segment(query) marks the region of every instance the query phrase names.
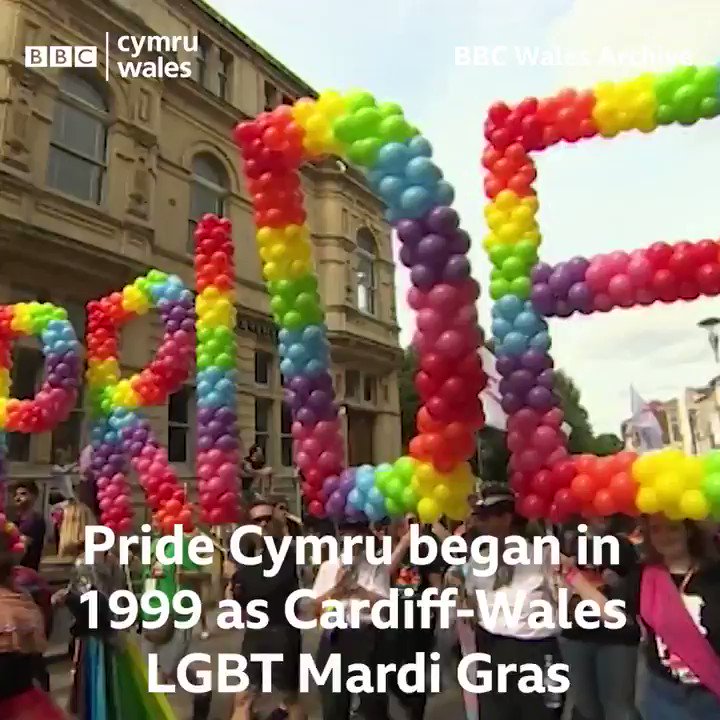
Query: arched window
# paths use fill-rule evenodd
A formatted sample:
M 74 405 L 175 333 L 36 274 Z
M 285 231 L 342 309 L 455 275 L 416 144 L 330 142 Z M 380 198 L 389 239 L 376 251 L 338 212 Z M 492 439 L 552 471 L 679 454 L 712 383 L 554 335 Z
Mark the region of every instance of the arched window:
M 208 154 L 199 154 L 193 159 L 192 170 L 193 175 L 191 188 L 190 207 L 188 252 L 194 252 L 194 243 L 193 234 L 198 221 L 205 213 L 213 213 L 219 216 L 224 214 L 225 200 L 229 191 L 229 183 L 227 173 L 221 162 L 213 156 Z
M 376 273 L 375 266 L 377 258 L 377 246 L 372 232 L 367 227 L 363 227 L 358 230 L 356 238 L 356 306 L 362 311 L 374 315 L 376 311 Z
M 55 105 L 47 177 L 48 185 L 70 195 L 99 205 L 103 202 L 107 164 L 107 144 L 108 106 L 105 96 L 93 83 L 78 74 L 64 74 L 60 80 L 58 97 Z

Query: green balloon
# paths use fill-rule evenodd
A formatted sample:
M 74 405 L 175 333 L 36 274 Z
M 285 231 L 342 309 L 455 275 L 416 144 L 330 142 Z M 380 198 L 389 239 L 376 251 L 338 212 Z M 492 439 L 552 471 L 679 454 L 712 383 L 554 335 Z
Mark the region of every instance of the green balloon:
M 714 450 L 707 454 L 704 458 L 704 465 L 707 475 L 711 475 L 715 473 L 720 473 L 720 451 Z
M 355 114 L 355 124 L 358 129 L 362 131 L 364 138 L 378 135 L 378 129 L 383 118 L 377 108 L 371 107 L 365 107 L 358 110 Z
M 198 369 L 206 369 L 212 365 L 213 359 L 211 355 L 203 351 L 197 354 L 196 365 Z
M 372 136 L 355 141 L 348 149 L 348 158 L 355 163 L 367 167 L 373 166 L 377 160 L 378 154 L 384 143 L 377 137 Z
M 197 330 L 197 339 L 199 343 L 204 343 L 208 341 L 214 337 L 214 329 L 206 327 L 201 329 Z
M 215 359 L 215 364 L 222 369 L 231 369 L 235 367 L 235 360 L 234 356 L 229 354 L 224 353 L 219 355 Z
M 411 458 L 407 456 L 402 456 L 395 461 L 393 468 L 395 472 L 406 484 L 411 481 L 415 471 L 415 461 Z
M 496 268 L 501 268 L 506 260 L 513 255 L 513 249 L 511 246 L 504 244 L 500 244 L 495 246 L 490 250 L 489 255 L 491 261 Z
M 286 279 L 282 279 L 277 281 L 277 293 L 282 296 L 286 298 L 290 297 L 294 297 L 297 293 L 296 285 L 294 281 Z
M 526 266 L 526 263 L 520 258 L 514 255 L 505 260 L 501 270 L 504 278 L 509 281 L 512 281 L 524 274 Z
M 700 102 L 698 112 L 701 117 L 707 119 L 715 117 L 720 114 L 720 99 L 715 97 L 704 97 Z
M 376 101 L 372 94 L 366 91 L 360 90 L 354 90 L 346 94 L 344 99 L 346 106 L 351 113 L 354 113 L 363 108 L 371 108 L 376 106 Z
M 678 86 L 678 84 L 673 73 L 663 73 L 658 76 L 654 84 L 654 89 L 659 105 L 671 102 L 674 93 Z
M 157 282 L 163 282 L 169 278 L 167 274 L 157 269 L 153 269 L 148 273 L 147 277 L 149 281 L 154 283 Z
M 720 84 L 720 70 L 715 66 L 705 66 L 698 69 L 692 82 L 698 90 L 700 94 L 707 96 L 715 95 Z
M 318 287 L 318 279 L 313 275 L 305 275 L 294 281 L 294 284 L 297 289 L 297 292 L 308 292 L 313 293 L 317 291 Z
M 386 496 L 399 500 L 401 499 L 405 486 L 401 479 L 394 474 L 385 484 Z
M 297 295 L 295 302 L 295 309 L 301 312 L 310 312 L 316 309 L 319 303 L 319 298 L 314 294 L 306 292 L 302 292 Z
M 336 119 L 332 127 L 335 138 L 340 141 L 347 144 L 351 143 L 362 136 L 356 125 L 354 116 L 351 114 L 345 114 Z
M 404 142 L 417 134 L 417 130 L 411 127 L 401 115 L 393 115 L 383 119 L 379 127 L 379 136 L 386 142 Z
M 720 473 L 716 472 L 705 477 L 702 484 L 703 491 L 712 505 L 720 505 Z
M 491 281 L 498 280 L 504 280 L 501 270 L 497 268 L 493 268 L 491 269 L 491 273 L 490 275 Z
M 520 298 L 525 299 L 529 298 L 531 291 L 531 280 L 527 277 L 517 277 L 510 282 L 510 292 Z
M 656 113 L 656 118 L 659 125 L 669 125 L 676 121 L 676 115 L 674 107 L 669 104 L 658 105 Z
M 387 513 L 392 517 L 400 516 L 403 512 L 403 507 L 401 503 L 392 498 L 387 497 L 389 498 L 385 498 L 385 506 Z
M 288 304 L 283 296 L 278 294 L 279 295 L 275 295 L 271 298 L 270 305 L 273 312 L 281 315 L 288 311 Z
M 384 495 L 388 495 L 386 488 L 394 476 L 392 467 L 383 468 L 377 467 L 375 474 L 375 485 Z
M 491 281 L 489 291 L 490 291 L 490 295 L 493 300 L 497 300 L 511 292 L 510 287 L 510 283 L 506 280 L 502 279 L 499 279 Z
M 419 499 L 412 487 L 408 486 L 404 488 L 402 496 L 402 503 L 406 512 L 416 512 L 417 504 Z
M 282 325 L 286 328 L 290 330 L 296 330 L 300 328 L 303 324 L 303 320 L 301 314 L 294 310 L 292 310 L 284 314 L 282 321 Z
M 531 240 L 526 239 L 522 239 L 516 243 L 514 247 L 514 254 L 525 262 L 533 265 L 537 263 L 538 257 L 537 249 Z
M 403 115 L 403 111 L 402 107 L 398 104 L 393 102 L 384 102 L 379 104 L 377 108 L 379 113 L 383 118 L 396 115 Z

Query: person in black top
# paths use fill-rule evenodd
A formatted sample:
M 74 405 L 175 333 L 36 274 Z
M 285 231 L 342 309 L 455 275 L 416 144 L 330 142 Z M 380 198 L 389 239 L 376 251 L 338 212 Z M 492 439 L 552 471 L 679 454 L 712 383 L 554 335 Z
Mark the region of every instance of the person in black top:
M 16 512 L 15 521 L 25 540 L 25 552 L 19 565 L 38 571 L 40 564 L 45 540 L 46 524 L 41 514 L 34 509 L 39 493 L 37 485 L 34 481 L 22 481 L 14 485 L 14 501 Z
M 272 686 L 282 694 L 283 704 L 289 720 L 304 720 L 306 716 L 299 698 L 300 655 L 302 648 L 301 632 L 289 624 L 286 617 L 285 604 L 288 596 L 299 588 L 294 552 L 288 553 L 284 563 L 275 577 L 267 577 L 264 572 L 272 566 L 270 556 L 264 551 L 262 540 L 259 536 L 245 536 L 249 543 L 242 551 L 247 555 L 262 554 L 262 563 L 256 566 L 239 565 L 232 579 L 233 597 L 242 607 L 253 600 L 267 600 L 268 627 L 261 629 L 245 629 L 241 653 L 247 658 L 256 653 L 281 654 L 285 660 L 280 664 L 274 664 L 272 668 Z M 247 672 L 250 682 L 249 690 L 237 695 L 232 720 L 251 720 L 254 704 L 262 685 L 262 664 L 249 662 Z M 268 502 L 259 498 L 249 510 L 249 523 L 263 527 L 263 535 L 279 537 L 285 534 L 284 528 L 274 515 L 274 507 Z
M 560 642 L 562 655 L 569 668 L 574 705 L 583 720 L 636 720 L 638 716 L 635 706 L 635 690 L 638 648 L 640 640 L 639 626 L 632 620 L 623 628 L 613 630 L 602 627 L 590 631 L 576 625 L 563 632 Z M 602 547 L 602 556 L 597 566 L 582 566 L 585 577 L 609 598 L 616 597 L 622 580 L 636 569 L 638 562 L 637 554 L 631 542 L 619 533 L 619 520 L 597 519 L 589 522 L 589 536 L 616 535 L 619 545 L 618 563 L 613 563 L 609 553 L 611 549 L 606 543 Z M 577 556 L 577 530 L 564 534 L 563 552 L 574 560 Z M 581 598 L 576 595 L 572 598 L 571 611 Z
M 656 625 L 662 623 L 667 632 L 675 636 L 675 640 L 661 637 L 647 621 L 647 593 L 652 592 L 652 586 L 643 576 L 651 569 L 672 581 L 668 582 L 669 590 L 674 584 L 680 595 L 681 612 L 686 611 L 699 633 L 689 639 L 696 651 L 699 643 L 720 668 L 720 564 L 701 528 L 693 521 L 672 521 L 661 515 L 655 515 L 642 520 L 646 555 L 641 566 L 630 572 L 624 582 L 622 596 L 626 603 L 627 618 L 637 618 L 643 612 L 641 620 L 646 636 L 644 647 L 649 673 L 640 704 L 641 715 L 647 720 L 717 720 L 720 716 L 720 688 L 705 687 L 695 672 L 699 667 L 691 669 L 683 658 L 688 651 L 688 642 L 682 647 L 678 644 L 676 628 L 684 628 L 688 618 L 669 613 L 654 619 Z M 565 581 L 583 598 L 595 600 L 603 609 L 608 598 L 574 568 L 571 560 L 563 558 Z M 675 599 L 667 592 L 654 606 L 661 614 L 664 608 L 673 607 Z M 687 638 L 694 633 L 685 633 L 683 637 Z
M 399 666 L 414 661 L 417 653 L 423 653 L 427 656 L 433 651 L 435 634 L 435 617 L 430 628 L 421 627 L 422 617 L 416 602 L 423 593 L 430 588 L 442 589 L 444 568 L 440 559 L 439 547 L 434 563 L 417 566 L 410 563 L 409 550 L 410 527 L 418 521 L 409 514 L 402 523 L 394 525 L 390 531 L 394 534 L 396 541 L 392 564 L 390 569 L 392 585 L 402 591 L 409 589 L 413 591 L 413 595 L 409 598 L 399 601 L 407 604 L 406 611 L 413 613 L 414 621 L 411 628 L 402 627 L 386 631 L 386 640 L 391 644 L 390 651 Z M 398 699 L 408 720 L 423 720 L 427 701 L 427 692 L 405 693 L 396 685 L 392 691 Z M 439 542 L 428 527 L 427 533 L 435 542 Z

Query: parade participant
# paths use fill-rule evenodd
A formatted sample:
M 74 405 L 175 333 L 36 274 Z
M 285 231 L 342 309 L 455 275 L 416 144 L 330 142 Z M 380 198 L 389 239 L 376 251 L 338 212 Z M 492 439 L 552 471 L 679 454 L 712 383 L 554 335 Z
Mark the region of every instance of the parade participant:
M 317 665 L 321 670 L 333 654 L 340 654 L 342 659 L 341 692 L 333 692 L 327 685 L 320 688 L 323 720 L 350 720 L 353 696 L 347 689 L 348 665 L 358 663 L 375 668 L 382 660 L 385 649 L 381 631 L 373 626 L 368 611 L 360 608 L 361 628 L 325 630 L 321 638 L 317 658 Z M 323 612 L 323 603 L 331 601 L 333 605 L 343 610 L 347 620 L 352 615 L 350 604 L 359 601 L 372 603 L 389 597 L 390 583 L 388 567 L 384 565 L 372 566 L 363 555 L 365 549 L 356 546 L 352 562 L 348 567 L 338 560 L 330 559 L 320 566 L 313 589 L 315 598 L 310 611 L 318 618 Z M 367 720 L 388 720 L 388 699 L 385 693 L 363 693 L 360 697 L 356 716 Z M 337 527 L 341 536 L 350 537 L 368 535 L 371 531 L 367 522 L 345 520 Z
M 157 542 L 161 537 L 156 526 L 156 537 L 152 544 L 151 552 L 154 562 L 145 568 L 143 589 L 145 593 L 155 590 L 165 594 L 171 608 L 176 594 L 183 590 L 192 590 L 199 584 L 202 574 L 199 567 L 189 558 L 188 547 L 192 535 L 184 534 L 180 550 L 181 556 L 175 559 L 175 565 L 163 565 L 157 558 Z M 172 615 L 161 628 L 152 630 L 142 627 L 142 651 L 146 657 L 151 653 L 155 653 L 162 682 L 169 682 L 176 679 L 179 662 L 189 653 L 192 639 L 192 629 L 179 629 L 174 626 L 174 619 Z M 212 699 L 212 691 L 193 695 L 192 720 L 208 720 Z M 148 602 L 151 610 L 160 609 L 160 601 L 154 602 L 150 596 Z M 157 612 L 151 614 L 143 614 L 142 622 L 157 618 Z M 192 683 L 196 682 L 195 671 L 188 667 L 187 673 Z M 189 604 L 183 610 L 191 611 Z
M 638 716 L 635 704 L 636 673 L 640 632 L 637 624 L 632 620 L 621 629 L 609 629 L 602 626 L 588 631 L 574 624 L 572 628 L 564 631 L 560 641 L 563 658 L 569 667 L 574 706 L 584 720 L 636 720 Z M 598 537 L 606 535 L 616 535 L 619 547 L 618 563 L 612 562 L 609 544 L 602 544 L 602 555 L 596 565 L 582 567 L 586 578 L 609 598 L 617 597 L 623 578 L 627 578 L 636 568 L 639 560 L 634 546 L 620 531 L 619 522 L 598 518 L 589 522 L 589 535 Z M 577 537 L 563 550 L 575 560 L 577 551 Z M 572 611 L 580 599 L 576 594 L 572 599 L 570 607 Z
M 45 540 L 46 524 L 42 514 L 34 509 L 39 495 L 38 487 L 34 481 L 22 481 L 15 484 L 13 495 L 16 512 L 15 519 L 18 528 L 23 536 L 25 545 L 25 552 L 20 564 L 37 571 L 40 565 Z
M 646 634 L 645 654 L 649 673 L 639 705 L 642 716 L 650 720 L 714 720 L 720 717 L 720 562 L 699 525 L 691 521 L 673 521 L 661 515 L 653 515 L 643 520 L 643 534 L 646 544 L 646 556 L 640 568 L 629 575 L 625 583 L 624 596 L 628 618 L 639 617 Z M 569 558 L 563 558 L 564 582 L 583 598 L 596 601 L 603 611 L 609 599 L 584 577 Z
M 501 563 L 496 573 L 490 576 L 478 575 L 474 572 L 478 559 L 471 560 L 466 571 L 466 590 L 469 602 L 476 605 L 476 593 L 483 593 L 493 624 L 487 624 L 478 612 L 476 634 L 478 651 L 490 655 L 492 667 L 511 664 L 521 665 L 527 664 L 546 669 L 558 661 L 557 627 L 532 627 L 528 621 L 533 600 L 542 600 L 556 606 L 556 588 L 553 570 L 549 556 L 544 562 L 511 567 Z M 494 720 L 557 720 L 562 714 L 562 699 L 553 693 L 524 693 L 518 686 L 518 673 L 507 677 L 507 691 L 503 692 L 494 686 L 481 697 L 481 715 Z M 525 530 L 524 522 L 516 515 L 514 496 L 505 485 L 487 484 L 478 498 L 473 510 L 483 534 L 502 540 L 511 535 L 522 535 Z M 492 611 L 495 603 L 507 603 L 508 608 L 522 604 L 523 610 L 516 621 Z
M 279 654 L 283 656 L 283 663 L 273 665 L 271 681 L 273 688 L 281 693 L 283 706 L 289 720 L 303 720 L 307 717 L 299 698 L 300 656 L 302 648 L 302 638 L 300 630 L 291 626 L 286 617 L 285 606 L 288 596 L 297 590 L 299 586 L 293 553 L 288 553 L 278 573 L 270 578 L 265 572 L 273 565 L 269 555 L 265 550 L 262 537 L 246 535 L 246 546 L 242 549 L 245 555 L 262 555 L 262 563 L 255 565 L 239 564 L 233 578 L 234 598 L 242 607 L 254 600 L 263 600 L 267 602 L 268 626 L 262 629 L 245 629 L 241 652 L 247 658 L 254 654 Z M 248 690 L 237 695 L 232 720 L 251 720 L 254 705 L 263 685 L 262 664 L 249 662 L 247 672 L 250 682 Z M 286 534 L 286 530 L 269 502 L 258 499 L 249 510 L 249 522 L 262 528 L 263 536 L 279 538 Z
M 392 585 L 402 591 L 413 590 L 413 596 L 400 601 L 412 606 L 401 617 L 409 617 L 408 613 L 414 614 L 415 618 L 410 628 L 401 627 L 386 631 L 384 638 L 388 645 L 391 656 L 400 665 L 415 661 L 417 653 L 429 654 L 433 649 L 435 637 L 435 615 L 431 627 L 421 627 L 421 616 L 417 603 L 423 592 L 433 587 L 441 591 L 443 584 L 443 568 L 439 551 L 435 554 L 436 560 L 429 564 L 413 565 L 410 561 L 410 527 L 419 523 L 414 516 L 408 515 L 399 523 L 395 523 L 391 529 L 395 542 L 395 546 L 390 571 Z M 395 684 L 393 691 L 400 703 L 408 720 L 422 720 L 427 702 L 427 692 L 405 693 Z M 425 533 L 437 542 L 437 537 L 427 527 Z
M 254 444 L 250 449 L 242 463 L 241 476 L 243 497 L 247 505 L 251 505 L 256 498 L 264 496 L 272 491 L 272 468 L 266 466 L 264 451 L 260 445 Z
M 18 587 L 17 559 L 10 550 L 9 535 L 3 531 L 0 535 L 0 717 L 4 720 L 16 720 L 20 718 L 41 718 L 45 720 L 63 720 L 65 716 L 46 694 L 34 686 L 44 667 L 42 658 L 47 646 L 47 638 L 44 630 L 47 622 L 37 604 L 30 595 Z

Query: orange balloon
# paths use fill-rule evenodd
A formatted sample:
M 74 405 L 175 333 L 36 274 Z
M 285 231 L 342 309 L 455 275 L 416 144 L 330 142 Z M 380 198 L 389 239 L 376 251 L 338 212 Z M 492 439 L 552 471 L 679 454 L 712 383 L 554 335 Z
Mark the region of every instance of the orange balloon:
M 617 505 L 611 493 L 608 489 L 600 489 L 596 494 L 593 504 L 594 507 L 600 515 L 605 516 L 614 515 L 617 511 Z
M 592 501 L 595 496 L 597 489 L 597 484 L 595 479 L 592 475 L 586 474 L 578 474 L 573 480 L 571 486 L 572 493 L 578 501 L 584 504 Z
M 623 509 L 634 506 L 636 496 L 638 487 L 636 483 L 629 473 L 625 472 L 621 472 L 612 477 L 610 484 L 609 490 L 617 505 Z
M 579 474 L 595 474 L 598 459 L 592 455 L 585 454 L 579 456 L 574 460 Z

